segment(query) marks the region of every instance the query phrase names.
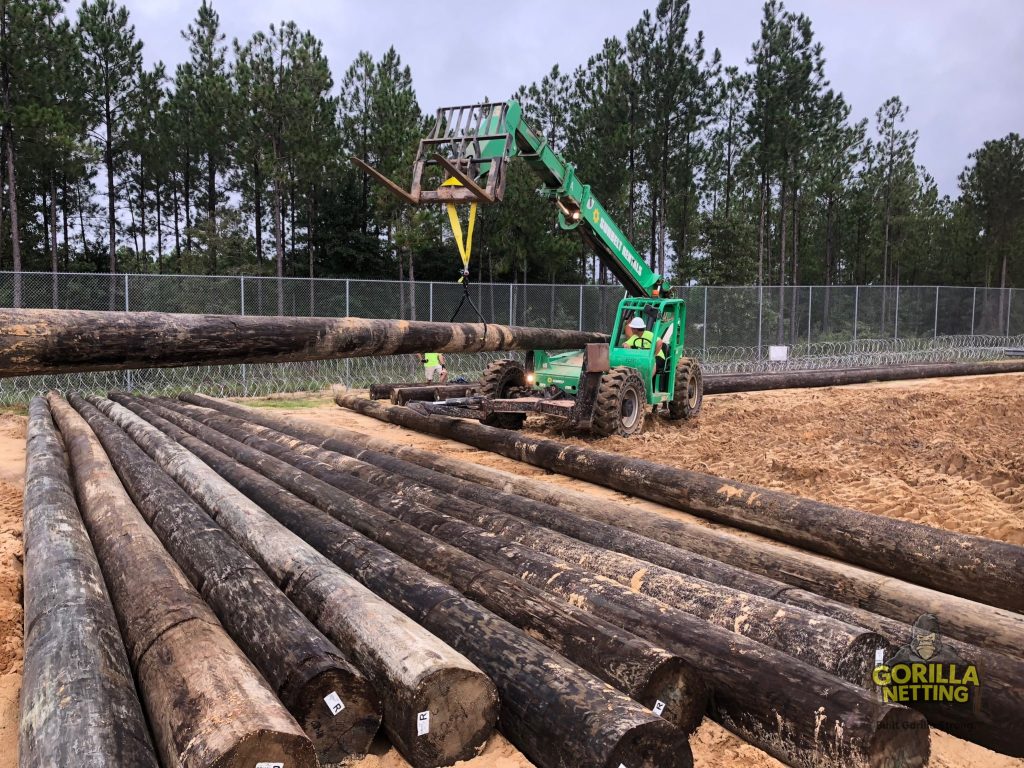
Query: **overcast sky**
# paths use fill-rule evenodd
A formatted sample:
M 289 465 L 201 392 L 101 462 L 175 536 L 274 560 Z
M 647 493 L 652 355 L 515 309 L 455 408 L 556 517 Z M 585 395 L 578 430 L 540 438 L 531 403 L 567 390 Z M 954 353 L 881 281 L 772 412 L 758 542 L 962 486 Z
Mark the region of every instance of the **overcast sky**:
M 957 194 L 957 176 L 967 162 L 967 154 L 988 140 L 1024 130 L 1024 2 L 1020 0 L 788 0 L 787 8 L 810 15 L 817 40 L 825 46 L 827 78 L 846 96 L 857 118 L 870 116 L 887 97 L 898 94 L 910 108 L 908 124 L 919 131 L 918 160 L 935 176 L 942 194 Z M 245 38 L 272 22 L 290 19 L 322 39 L 337 82 L 361 48 L 378 57 L 392 44 L 411 69 L 421 107 L 428 112 L 439 106 L 508 97 L 519 85 L 538 80 L 556 63 L 570 72 L 599 49 L 605 37 L 624 35 L 645 8 L 654 8 L 655 0 L 592 0 L 587 3 L 527 0 L 517 3 L 476 0 L 464 3 L 385 0 L 213 0 L 228 38 Z M 691 31 L 704 30 L 708 47 L 721 49 L 725 63 L 743 65 L 759 32 L 761 0 L 692 0 Z M 164 60 L 170 72 L 188 53 L 180 32 L 194 16 L 199 0 L 125 0 L 144 46 L 146 61 Z

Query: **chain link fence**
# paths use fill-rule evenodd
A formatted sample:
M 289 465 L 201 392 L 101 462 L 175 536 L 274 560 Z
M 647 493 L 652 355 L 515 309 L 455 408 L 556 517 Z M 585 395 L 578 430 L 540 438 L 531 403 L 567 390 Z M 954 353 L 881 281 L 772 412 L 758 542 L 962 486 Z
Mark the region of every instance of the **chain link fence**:
M 881 365 L 996 358 L 1008 347 L 1024 347 L 1024 291 L 948 286 L 839 286 L 757 287 L 690 286 L 676 289 L 687 304 L 686 353 L 701 360 L 708 373 Z M 16 293 L 22 307 L 73 309 L 260 315 L 301 316 L 386 318 L 449 321 L 463 299 L 463 287 L 454 283 L 229 276 L 68 273 L 0 273 L 0 307 L 13 307 Z M 422 371 L 414 355 L 300 363 L 231 365 L 0 379 L 0 404 L 23 403 L 34 393 L 50 389 L 100 392 L 120 388 L 162 395 L 195 389 L 219 396 L 261 396 L 276 393 L 327 389 L 334 385 L 364 387 L 373 382 L 419 380 Z M 622 287 L 590 285 L 472 284 L 469 294 L 488 322 L 610 332 Z M 475 380 L 488 362 L 502 354 L 448 355 L 451 376 Z M 789 347 L 787 362 L 767 361 L 771 344 Z M 477 319 L 467 301 L 456 319 L 470 321 Z

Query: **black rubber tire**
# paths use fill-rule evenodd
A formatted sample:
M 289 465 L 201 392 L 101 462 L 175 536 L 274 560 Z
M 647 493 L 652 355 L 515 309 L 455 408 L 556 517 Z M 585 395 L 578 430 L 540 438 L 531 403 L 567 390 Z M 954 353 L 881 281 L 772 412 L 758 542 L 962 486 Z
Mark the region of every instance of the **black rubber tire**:
M 702 372 L 698 362 L 691 358 L 680 358 L 676 368 L 675 391 L 674 397 L 668 404 L 668 419 L 673 420 L 695 419 L 702 408 L 703 388 Z
M 593 433 L 602 437 L 611 435 L 628 436 L 641 433 L 644 428 L 647 406 L 646 386 L 636 369 L 620 365 L 602 376 L 595 404 L 591 427 Z
M 479 394 L 486 397 L 499 399 L 508 397 L 511 390 L 526 387 L 526 374 L 523 365 L 515 360 L 503 359 L 490 362 L 480 378 Z M 520 413 L 491 413 L 480 421 L 483 425 L 512 430 L 521 430 L 527 415 Z

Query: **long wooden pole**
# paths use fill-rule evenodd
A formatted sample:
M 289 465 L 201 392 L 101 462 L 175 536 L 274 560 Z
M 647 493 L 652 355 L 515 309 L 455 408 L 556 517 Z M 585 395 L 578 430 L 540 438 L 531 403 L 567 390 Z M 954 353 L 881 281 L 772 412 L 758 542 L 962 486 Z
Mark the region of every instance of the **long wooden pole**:
M 473 352 L 540 349 L 572 349 L 593 342 L 608 342 L 606 335 L 586 332 L 493 325 L 342 318 L 315 318 L 172 314 L 148 312 L 128 313 L 38 309 L 0 309 L 0 377 L 153 367 L 301 361 L 428 352 Z
M 180 399 L 267 427 L 333 451 L 345 452 L 346 443 L 356 442 L 375 452 L 384 453 L 439 473 L 461 477 L 495 491 L 495 501 L 514 494 L 560 510 L 558 514 L 546 514 L 548 524 L 578 538 L 657 562 L 667 567 L 756 594 L 762 594 L 890 635 L 884 624 L 870 624 L 872 616 L 887 617 L 908 626 L 925 612 L 943 616 L 943 634 L 1003 654 L 1020 655 L 1024 646 L 1024 616 L 878 574 L 873 571 L 795 549 L 755 535 L 706 526 L 660 514 L 635 505 L 619 507 L 584 493 L 521 476 L 340 428 L 282 416 L 201 395 L 187 394 Z M 654 547 L 655 541 L 670 548 Z M 637 549 L 619 548 L 629 544 Z
M 192 453 L 131 412 L 109 400 L 90 398 L 91 402 L 123 429 L 233 537 L 313 623 L 369 673 L 384 703 L 384 727 L 392 743 L 415 768 L 447 765 L 475 754 L 493 730 L 497 715 L 497 696 L 493 685 L 476 665 L 356 581 L 249 500 Z M 420 714 L 430 712 L 428 729 L 422 729 Z
M 788 762 L 811 764 L 832 753 L 849 766 L 867 766 L 895 755 L 911 765 L 924 765 L 927 752 L 926 724 L 923 717 L 904 708 L 883 704 L 872 694 L 760 644 L 710 624 L 608 580 L 598 578 L 541 553 L 502 540 L 465 523 L 422 507 L 412 508 L 394 502 L 389 509 L 394 515 L 524 580 L 609 619 L 657 643 L 663 643 L 704 671 L 714 686 L 713 713 L 717 719 L 759 747 Z M 354 512 L 357 499 L 273 457 L 235 441 L 231 456 L 339 519 L 366 531 L 398 529 L 398 525 Z M 842 724 L 831 733 L 822 734 L 814 725 L 813 712 Z M 192 428 L 206 440 L 217 441 L 208 428 L 198 423 Z M 786 690 L 783 700 L 769 692 Z
M 1024 372 L 1024 361 L 1019 360 L 977 361 L 865 368 L 789 371 L 772 373 L 749 373 L 712 375 L 704 377 L 704 394 L 711 395 L 738 392 L 783 389 L 839 386 L 864 383 L 931 378 L 1002 374 Z
M 359 514 L 357 530 L 425 570 L 455 586 L 461 592 L 638 701 L 656 710 L 668 721 L 690 733 L 699 725 L 707 706 L 707 688 L 700 674 L 686 661 L 660 647 L 587 612 L 559 601 L 462 551 L 448 545 L 411 526 L 395 521 L 380 505 L 413 503 L 393 498 L 389 491 L 380 492 L 361 480 L 352 477 L 352 484 L 341 489 L 355 497 L 344 499 Z M 146 401 L 146 408 L 222 452 L 231 453 L 241 448 L 233 439 L 249 437 L 245 432 L 229 432 L 212 423 L 207 425 L 223 434 L 199 428 L 200 421 L 157 402 Z M 377 480 L 395 491 L 394 477 L 382 477 Z M 246 454 L 257 461 L 263 459 L 255 449 Z M 279 471 L 285 468 L 280 462 L 272 462 Z M 343 496 L 328 489 L 337 499 Z
M 29 404 L 24 511 L 24 615 L 25 637 L 19 733 L 19 760 L 22 768 L 43 768 L 77 765 L 86 754 L 97 764 L 155 768 L 159 766 L 103 575 L 76 504 L 62 444 L 44 399 L 36 396 Z
M 366 753 L 381 721 L 381 700 L 364 677 L 276 586 L 265 573 L 131 438 L 90 404 L 72 393 L 68 400 L 96 433 L 122 482 L 147 522 L 242 650 L 255 665 L 311 739 L 322 762 L 335 763 L 348 756 Z
M 698 617 L 786 653 L 858 685 L 869 682 L 876 650 L 888 644 L 876 633 L 799 608 L 784 605 L 774 600 L 685 575 L 643 560 L 588 544 L 510 514 L 529 503 L 514 496 L 502 499 L 502 512 L 488 505 L 487 490 L 475 495 L 472 486 L 456 477 L 428 477 L 428 471 L 377 455 L 365 456 L 383 462 L 384 468 L 307 445 L 266 428 L 248 424 L 219 412 L 187 405 L 166 403 L 210 427 L 279 458 L 344 491 L 391 512 L 416 501 L 432 510 L 453 516 L 495 534 L 608 577 Z M 460 491 L 476 498 L 472 501 L 453 495 Z M 545 515 L 559 515 L 557 508 L 544 511 Z M 433 479 L 434 487 L 422 481 Z
M 253 765 L 260 762 L 312 768 L 318 765 L 314 747 L 255 668 L 226 634 L 212 611 L 193 588 L 128 497 L 94 433 L 66 401 L 51 392 L 47 400 L 67 446 L 83 517 L 95 548 L 143 698 L 162 763 L 187 768 Z
M 133 410 L 201 459 L 269 513 L 383 597 L 479 664 L 494 680 L 501 694 L 501 719 L 503 732 L 540 766 L 591 765 L 614 768 L 620 764 L 687 768 L 693 763 L 685 735 L 670 724 L 448 586 L 235 460 L 192 436 L 136 402 L 128 401 Z
M 1016 612 L 1024 612 L 1024 590 L 1020 589 L 1019 574 L 1024 572 L 1024 547 L 844 508 L 749 484 L 593 449 L 571 445 L 447 417 L 421 415 L 403 407 L 388 406 L 344 393 L 335 396 L 339 405 L 388 422 L 456 440 L 515 459 L 680 509 L 719 523 L 728 524 L 925 586 Z
M 229 413 L 247 424 L 258 423 L 272 428 L 258 433 L 307 456 L 318 458 L 340 470 L 339 453 L 368 461 L 388 472 L 392 480 L 414 478 L 438 489 L 450 489 L 462 498 L 490 501 L 495 507 L 598 546 L 629 554 L 668 568 L 796 606 L 878 632 L 892 644 L 904 645 L 913 633 L 910 624 L 850 606 L 637 533 L 654 529 L 667 518 L 633 506 L 623 508 L 598 498 L 541 483 L 523 477 L 349 431 L 275 415 L 202 396 L 186 395 L 182 399 Z M 1024 660 L 1012 655 L 1024 648 L 1024 635 L 1018 632 L 1001 653 L 948 637 L 950 623 L 966 611 L 977 621 L 979 632 L 994 625 L 993 619 L 1007 612 L 934 592 L 931 601 L 912 613 L 910 623 L 924 612 L 942 616 L 943 644 L 978 666 L 985 683 L 979 711 L 957 703 L 913 704 L 943 730 L 1008 755 L 1024 757 L 1024 745 L 1013 725 L 1024 710 Z M 895 581 L 871 574 L 878 582 L 879 599 L 886 599 L 885 585 L 891 590 Z M 629 583 L 645 587 L 658 579 L 648 570 L 634 583 L 632 570 Z M 785 561 L 773 567 L 764 562 L 772 573 L 792 570 Z M 530 497 L 521 497 L 506 490 L 533 492 Z M 596 562 L 589 556 L 579 561 L 589 568 Z M 912 592 L 931 592 L 922 588 L 904 584 Z M 691 526 L 702 532 L 716 533 L 705 527 Z M 783 553 L 801 554 L 775 545 Z M 360 473 L 364 480 L 380 476 Z M 836 581 L 827 572 L 821 580 Z M 830 563 L 817 555 L 808 558 Z M 465 481 L 489 482 L 480 486 Z M 629 523 L 635 530 L 619 527 Z

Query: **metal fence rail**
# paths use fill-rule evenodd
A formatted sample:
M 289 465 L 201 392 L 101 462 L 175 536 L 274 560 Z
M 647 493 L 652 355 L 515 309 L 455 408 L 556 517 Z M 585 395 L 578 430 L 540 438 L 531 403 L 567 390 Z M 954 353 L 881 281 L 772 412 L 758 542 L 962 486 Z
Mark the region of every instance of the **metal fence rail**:
M 997 357 L 1007 346 L 1024 346 L 1024 296 L 1022 290 L 940 286 L 803 286 L 780 289 L 769 286 L 691 286 L 676 289 L 687 303 L 686 346 L 689 355 L 700 358 L 709 372 L 860 366 Z M 350 316 L 448 321 L 461 299 L 462 287 L 453 283 L 339 279 L 284 278 L 233 276 L 68 273 L 0 273 L 0 306 L 11 307 L 18 279 L 22 307 L 102 310 L 277 315 L 280 286 L 283 314 L 295 316 Z M 337 361 L 166 369 L 53 377 L 0 378 L 0 404 L 22 403 L 32 394 L 48 388 L 96 391 L 125 387 L 158 394 L 197 389 L 219 395 L 263 395 L 278 392 L 321 389 L 337 384 L 360 387 L 374 381 L 416 379 L 420 373 L 414 356 Z M 472 297 L 489 322 L 609 332 L 622 290 L 619 286 L 511 284 L 472 285 Z M 448 360 L 452 373 L 474 379 L 493 355 L 457 355 Z M 788 363 L 768 363 L 768 346 L 778 344 L 790 347 Z M 459 319 L 474 320 L 465 308 Z

